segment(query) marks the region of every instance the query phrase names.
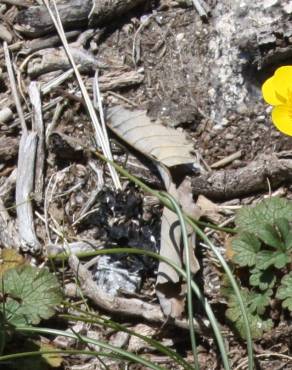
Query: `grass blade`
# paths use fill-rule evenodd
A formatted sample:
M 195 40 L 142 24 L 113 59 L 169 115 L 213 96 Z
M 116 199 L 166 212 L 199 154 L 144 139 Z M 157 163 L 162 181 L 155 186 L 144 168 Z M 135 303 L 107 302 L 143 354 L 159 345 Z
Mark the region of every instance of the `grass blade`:
M 133 362 L 142 364 L 151 369 L 156 370 L 164 370 L 163 368 L 149 361 L 142 357 L 117 347 L 115 347 L 105 342 L 97 340 L 83 336 L 80 336 L 82 342 L 99 346 L 104 349 L 111 351 L 121 356 L 129 361 L 133 361 Z M 22 333 L 31 333 L 44 334 L 49 335 L 62 336 L 79 340 L 79 335 L 74 334 L 74 333 L 56 329 L 36 327 L 20 326 L 15 327 L 15 331 Z M 1 360 L 4 356 L 1 356 L 0 359 Z
M 187 293 L 187 299 L 188 313 L 190 330 L 190 336 L 192 349 L 194 360 L 194 364 L 195 370 L 199 370 L 199 365 L 197 347 L 196 343 L 193 312 L 192 295 L 192 289 L 191 285 L 192 277 L 190 265 L 190 255 L 188 238 L 186 226 L 180 207 L 174 198 L 170 194 L 166 193 L 161 194 L 170 201 L 179 220 L 181 229 L 181 233 L 183 241 L 184 255 L 185 253 L 186 269 Z
M 199 288 L 195 282 L 191 279 L 191 284 L 193 291 L 196 295 L 204 308 L 209 320 L 215 335 L 222 358 L 223 363 L 226 370 L 231 370 L 229 362 L 225 347 L 224 342 L 218 323 L 211 307 L 206 298 L 202 294 Z M 187 279 L 186 272 L 171 261 L 168 258 L 160 256 L 159 254 L 153 252 L 140 249 L 132 248 L 113 248 L 100 250 L 94 252 L 90 252 L 90 256 L 96 255 L 111 254 L 116 254 L 123 253 L 145 255 L 150 257 L 155 258 L 169 264 L 185 279 Z M 68 258 L 68 254 L 49 256 L 54 259 L 59 259 L 63 260 Z M 78 255 L 80 258 L 84 257 L 88 257 L 89 253 L 81 253 Z

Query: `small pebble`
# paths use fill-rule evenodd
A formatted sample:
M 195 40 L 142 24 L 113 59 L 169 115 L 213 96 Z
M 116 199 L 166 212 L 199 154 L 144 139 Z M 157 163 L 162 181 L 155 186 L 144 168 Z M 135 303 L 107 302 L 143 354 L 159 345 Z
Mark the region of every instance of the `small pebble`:
M 234 135 L 230 133 L 228 133 L 225 135 L 225 139 L 228 140 L 233 140 L 234 139 Z
M 256 118 L 256 122 L 264 122 L 266 118 L 264 115 L 261 115 Z
M 273 131 L 271 134 L 271 136 L 272 138 L 276 138 L 281 136 L 281 133 L 278 131 Z
M 238 159 L 234 160 L 232 164 L 232 168 L 238 168 L 242 166 L 242 161 Z
M 291 14 L 292 12 L 292 4 L 291 2 L 287 2 L 289 3 L 283 6 L 284 11 L 288 14 Z
M 176 35 L 176 40 L 179 42 L 183 40 L 185 35 L 183 34 L 185 33 L 180 33 Z
M 262 6 L 263 6 L 264 10 L 265 9 L 269 8 L 277 4 L 278 2 L 278 0 L 265 0 Z

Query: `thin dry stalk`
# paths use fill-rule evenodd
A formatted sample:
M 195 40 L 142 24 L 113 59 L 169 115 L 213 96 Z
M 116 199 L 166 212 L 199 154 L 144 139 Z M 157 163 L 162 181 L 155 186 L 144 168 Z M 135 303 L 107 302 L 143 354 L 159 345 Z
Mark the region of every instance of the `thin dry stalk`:
M 19 233 L 23 250 L 30 250 L 35 253 L 39 252 L 41 247 L 36 235 L 34 225 L 33 211 L 30 197 L 33 192 L 34 186 L 34 179 L 35 159 L 37 147 L 37 136 L 36 132 L 31 132 L 27 134 L 22 134 L 19 147 L 19 152 L 17 172 L 16 193 L 16 205 Z
M 70 51 L 69 47 L 63 28 L 62 24 L 56 4 L 54 0 L 52 1 L 55 8 L 56 18 L 52 11 L 47 0 L 43 0 L 44 3 L 57 30 L 68 58 L 73 68 L 83 97 L 96 133 L 96 141 L 101 147 L 104 154 L 109 160 L 113 160 L 111 153 L 108 149 L 109 148 L 109 144 L 104 136 L 101 126 L 96 115 L 96 113 L 83 81 L 74 60 Z M 117 173 L 113 166 L 108 163 L 109 170 L 114 183 L 116 189 L 121 189 L 120 181 Z
M 29 84 L 29 94 L 33 110 L 32 129 L 37 133 L 38 139 L 36 158 L 35 165 L 35 197 L 36 201 L 40 202 L 43 198 L 44 180 L 45 156 L 45 131 L 43 119 L 42 114 L 42 108 L 40 90 L 37 82 L 34 81 Z
M 6 65 L 9 78 L 11 87 L 12 94 L 14 99 L 17 111 L 20 121 L 22 129 L 22 134 L 27 134 L 27 127 L 25 121 L 24 114 L 22 109 L 21 104 L 17 90 L 15 77 L 14 74 L 12 64 L 10 57 L 8 46 L 6 41 L 3 42 L 3 47 L 5 58 Z

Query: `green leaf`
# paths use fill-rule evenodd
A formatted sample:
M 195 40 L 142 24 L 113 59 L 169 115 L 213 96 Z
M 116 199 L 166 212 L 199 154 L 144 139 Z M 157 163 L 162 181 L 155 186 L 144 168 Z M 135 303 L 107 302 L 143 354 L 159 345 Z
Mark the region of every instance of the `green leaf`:
M 251 314 L 249 313 L 247 314 L 251 332 L 252 337 L 255 339 L 259 339 L 263 336 L 264 332 L 268 332 L 272 329 L 274 325 L 272 320 L 270 319 L 265 320 L 261 318 L 258 314 Z M 240 316 L 238 320 L 234 323 L 236 329 L 240 335 L 243 339 L 246 339 L 245 328 L 242 316 Z
M 249 280 L 250 285 L 253 286 L 259 287 L 260 290 L 266 290 L 273 287 L 276 281 L 276 277 L 271 268 L 269 268 L 266 270 L 262 271 L 256 268 L 250 271 L 251 274 Z
M 289 256 L 285 253 L 281 251 L 280 251 L 261 250 L 257 255 L 256 260 L 256 267 L 260 270 L 265 270 L 271 266 L 274 266 L 279 269 L 283 268 L 290 261 Z
M 292 248 L 292 231 L 291 229 L 285 239 L 285 247 L 287 251 L 290 251 Z
M 55 276 L 46 269 L 39 269 L 35 267 L 26 265 L 8 270 L 4 273 L 3 278 L 4 295 L 6 299 L 4 303 L 6 320 L 12 325 L 29 324 L 38 324 L 41 319 L 48 319 L 53 315 L 55 306 L 62 302 L 62 295 L 59 284 Z M 0 308 L 3 312 L 3 304 Z
M 289 273 L 282 278 L 280 287 L 278 289 L 275 297 L 283 301 L 282 304 L 283 308 L 288 308 L 291 312 L 292 310 L 292 272 Z
M 258 228 L 257 233 L 258 238 L 260 239 L 266 244 L 277 249 L 282 248 L 285 246 L 281 237 L 280 230 L 275 227 L 275 225 L 267 224 L 265 224 Z
M 273 293 L 271 289 L 263 293 L 259 294 L 254 292 L 250 292 L 247 303 L 249 311 L 252 313 L 256 313 L 260 315 L 264 314 L 266 307 L 269 306 L 270 302 L 270 298 L 272 294 Z
M 280 236 L 281 234 L 282 240 L 286 240 L 286 239 L 288 235 L 290 230 L 290 226 L 288 220 L 285 218 L 280 218 L 276 220 L 275 221 L 274 223 L 275 227 L 278 229 Z
M 234 238 L 231 243 L 232 243 L 232 249 L 234 253 L 232 260 L 240 266 L 251 266 L 255 265 L 258 251 L 260 250 L 261 244 L 260 242 L 254 235 L 247 232 L 240 233 L 238 237 Z
M 282 250 L 291 248 L 292 244 L 292 230 L 290 230 L 290 226 L 288 220 L 284 218 L 280 218 L 275 220 L 274 219 L 274 224 L 267 224 L 263 225 L 263 227 L 258 230 L 258 236 L 264 243 L 277 249 L 281 248 Z
M 253 338 L 261 338 L 264 332 L 271 330 L 273 326 L 273 322 L 271 319 L 265 320 L 262 319 L 257 312 L 263 313 L 265 309 L 269 302 L 269 296 L 270 292 L 266 295 L 260 295 L 246 290 L 242 290 L 241 294 L 243 298 L 247 313 L 248 319 L 250 325 L 251 333 Z M 226 317 L 231 321 L 232 321 L 236 329 L 242 338 L 246 339 L 245 327 L 242 315 L 235 295 L 229 295 L 228 305 L 229 307 L 226 311 Z
M 279 219 L 285 219 L 288 221 L 292 221 L 292 202 L 278 197 L 274 197 L 262 201 L 254 207 L 248 206 L 242 208 L 237 214 L 235 221 L 239 229 L 258 235 L 258 232 L 265 224 L 276 225 Z

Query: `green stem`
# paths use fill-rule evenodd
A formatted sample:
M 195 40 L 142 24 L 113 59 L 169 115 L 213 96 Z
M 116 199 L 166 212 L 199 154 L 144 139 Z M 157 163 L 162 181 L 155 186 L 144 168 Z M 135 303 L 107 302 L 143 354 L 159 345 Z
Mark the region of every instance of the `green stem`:
M 169 208 L 174 211 L 174 209 L 171 205 L 170 201 L 167 201 L 167 205 L 165 202 L 163 197 L 160 193 L 162 192 L 155 190 L 154 190 L 149 187 L 136 177 L 132 175 L 126 170 L 122 167 L 118 165 L 114 162 L 107 159 L 101 154 L 95 150 L 92 149 L 91 152 L 97 156 L 97 157 L 106 162 L 108 162 L 113 166 L 114 166 L 116 170 L 126 177 L 138 186 L 144 190 L 152 195 L 157 197 L 163 204 Z M 236 233 L 235 229 L 223 227 L 218 226 L 208 222 L 199 221 L 195 220 L 191 217 L 182 212 L 184 216 L 190 218 L 191 220 L 199 225 L 213 229 L 219 231 L 221 231 L 234 234 Z
M 140 356 L 138 356 L 132 353 L 111 345 L 108 343 L 90 338 L 84 336 L 80 336 L 83 342 L 91 344 L 96 345 L 107 350 L 109 350 L 121 356 L 130 361 L 134 361 L 135 363 L 139 363 L 154 370 L 164 370 L 163 368 L 151 362 Z M 15 331 L 23 333 L 34 333 L 51 335 L 60 336 L 71 338 L 78 340 L 78 336 L 73 333 L 56 329 L 33 327 L 17 326 L 19 327 L 15 327 Z M 0 361 L 2 358 L 0 356 Z
M 178 217 L 180 223 L 182 239 L 183 239 L 183 245 L 185 257 L 186 270 L 187 292 L 187 299 L 189 322 L 190 330 L 190 336 L 192 349 L 194 360 L 194 364 L 195 370 L 199 370 L 199 365 L 197 348 L 195 334 L 193 311 L 192 296 L 192 289 L 191 284 L 192 278 L 190 264 L 190 254 L 188 238 L 186 226 L 181 210 L 175 199 L 171 195 L 167 193 L 162 193 L 162 196 L 166 197 L 171 203 Z
M 226 273 L 232 286 L 238 301 L 242 315 L 245 326 L 247 343 L 248 359 L 248 369 L 253 370 L 254 366 L 253 355 L 253 343 L 249 323 L 245 305 L 244 304 L 238 285 L 227 263 L 218 250 L 204 233 L 193 221 L 189 219 L 187 220 L 201 238 L 212 250 L 218 259 Z
M 34 357 L 49 354 L 63 354 L 92 355 L 98 357 L 98 356 L 105 357 L 120 359 L 121 359 L 121 356 L 117 356 L 112 353 L 106 352 L 93 351 L 85 350 L 41 350 L 39 351 L 23 352 L 12 354 L 0 356 L 0 362 L 9 361 L 21 358 L 30 357 Z
M 160 352 L 174 360 L 177 364 L 183 366 L 184 369 L 189 370 L 193 370 L 190 364 L 189 364 L 178 354 L 174 351 L 166 347 L 156 340 L 150 337 L 144 336 L 129 329 L 123 325 L 117 323 L 111 320 L 100 317 L 93 313 L 81 310 L 75 307 L 73 308 L 84 315 L 76 316 L 64 314 L 58 316 L 68 320 L 81 321 L 89 323 L 103 325 L 104 327 L 113 329 L 117 331 L 122 331 L 129 334 L 129 335 L 134 336 L 141 339 Z
M 205 310 L 206 313 L 210 321 L 221 354 L 224 367 L 227 370 L 231 370 L 223 339 L 219 327 L 218 323 L 210 305 L 206 298 L 202 294 L 196 283 L 192 279 L 191 285 L 194 292 L 197 296 Z M 113 254 L 117 254 L 122 253 L 146 255 L 150 257 L 158 259 L 168 264 L 172 267 L 185 279 L 187 279 L 186 272 L 166 257 L 163 257 L 153 252 L 139 249 L 131 248 L 113 248 L 109 249 L 106 249 L 95 251 L 95 255 Z M 58 258 L 58 254 L 57 256 L 51 256 L 54 258 Z M 63 255 L 62 258 L 69 258 Z
M 253 360 L 253 347 L 251 334 L 248 319 L 243 301 L 240 292 L 239 288 L 233 275 L 229 267 L 215 246 L 211 242 L 209 239 L 199 227 L 194 219 L 184 214 L 185 219 L 211 248 L 216 256 L 220 262 L 228 277 L 232 286 L 237 297 L 242 314 L 245 325 L 246 331 L 247 342 L 248 360 L 248 366 L 249 370 L 253 370 L 254 361 Z M 113 162 L 111 162 L 114 167 L 122 174 L 146 191 L 156 196 L 164 205 L 173 210 L 173 208 L 170 202 L 166 202 L 161 196 L 158 191 L 153 190 L 146 185 L 141 181 Z M 94 152 L 101 160 L 108 161 L 107 159 L 97 152 L 95 150 Z

